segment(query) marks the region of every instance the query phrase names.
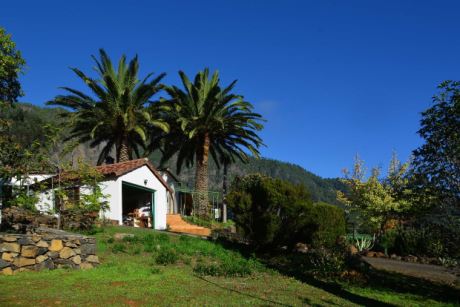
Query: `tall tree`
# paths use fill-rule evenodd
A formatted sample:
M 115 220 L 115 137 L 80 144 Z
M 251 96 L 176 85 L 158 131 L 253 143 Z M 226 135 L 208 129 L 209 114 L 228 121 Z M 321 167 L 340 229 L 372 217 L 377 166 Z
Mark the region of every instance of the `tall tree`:
M 12 178 L 17 172 L 16 167 L 23 162 L 24 151 L 20 144 L 11 136 L 12 124 L 11 120 L 3 115 L 7 112 L 11 111 L 12 105 L 22 95 L 21 86 L 19 80 L 19 76 L 25 67 L 25 62 L 21 55 L 20 51 L 16 49 L 16 44 L 11 40 L 11 35 L 6 33 L 5 29 L 0 27 L 0 225 L 1 223 L 2 205 L 4 196 L 4 192 L 3 182 Z
M 254 107 L 241 96 L 232 93 L 236 80 L 223 89 L 220 85 L 219 76 L 217 70 L 211 77 L 207 68 L 197 74 L 192 83 L 182 70 L 179 73 L 184 90 L 175 86 L 167 87 L 166 91 L 171 98 L 169 101 L 172 111 L 168 114 L 172 129 L 165 142 L 164 148 L 163 163 L 177 153 L 177 171 L 180 172 L 183 164 L 189 167 L 196 164 L 195 187 L 198 194 L 197 199 L 199 215 L 205 218 L 209 217 L 210 211 L 208 196 L 208 165 L 209 155 L 220 166 L 222 156 L 232 160 L 239 159 L 245 162 L 248 158 L 249 152 L 258 158 L 259 154 L 258 147 L 263 144 L 257 132 L 263 128 L 261 115 L 252 111 Z
M 435 196 L 437 205 L 449 207 L 456 206 L 460 210 L 460 82 L 456 81 L 445 81 L 439 85 L 440 93 L 433 97 L 433 105 L 428 109 L 422 113 L 421 128 L 418 133 L 426 142 L 413 152 L 414 156 L 414 169 L 415 175 L 418 180 L 416 187 L 420 188 L 432 196 Z
M 63 115 L 70 117 L 71 129 L 69 139 L 76 139 L 80 142 L 90 142 L 90 146 L 93 147 L 104 144 L 97 163 L 102 164 L 115 146 L 116 152 L 116 162 L 122 162 L 132 159 L 133 153 L 140 157 L 139 149 L 145 146 L 147 131 L 152 127 L 157 127 L 165 132 L 169 130 L 168 124 L 161 117 L 161 108 L 152 101 L 152 97 L 160 91 L 161 87 L 159 83 L 165 75 L 164 72 L 155 78 L 151 79 L 153 73 L 148 74 L 141 82 L 138 78 L 139 64 L 137 55 L 127 64 L 124 54 L 119 60 L 117 69 L 115 69 L 110 59 L 104 50 L 100 49 L 100 59 L 93 58 L 96 64 L 96 70 L 100 79 L 92 79 L 76 68 L 71 69 L 89 88 L 94 96 L 88 95 L 80 91 L 66 87 L 62 88 L 71 94 L 58 96 L 52 101 L 48 102 L 48 104 L 66 107 L 75 111 Z
M 19 75 L 23 70 L 25 65 L 25 61 L 22 57 L 20 51 L 16 49 L 16 43 L 11 39 L 11 35 L 6 33 L 5 29 L 0 27 L 0 104 L 8 103 L 9 104 L 16 102 L 18 97 L 22 96 L 21 86 L 19 80 Z
M 413 203 L 410 196 L 412 192 L 408 187 L 408 173 L 409 163 L 401 164 L 394 153 L 393 155 L 387 177 L 383 179 L 379 178 L 381 171 L 377 168 L 373 168 L 370 176 L 366 179 L 366 172 L 364 163 L 357 155 L 351 175 L 346 169 L 344 183 L 350 188 L 346 194 L 338 190 L 337 195 L 338 200 L 350 208 L 353 213 L 361 219 L 376 232 L 382 234 L 387 223 L 391 219 L 397 219 L 403 214 L 413 209 Z

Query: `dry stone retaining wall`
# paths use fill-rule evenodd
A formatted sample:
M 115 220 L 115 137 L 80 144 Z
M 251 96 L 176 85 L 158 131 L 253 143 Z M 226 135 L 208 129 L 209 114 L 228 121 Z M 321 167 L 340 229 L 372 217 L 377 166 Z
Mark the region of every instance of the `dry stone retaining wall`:
M 36 271 L 46 269 L 65 268 L 88 269 L 98 265 L 99 261 L 96 255 L 96 242 L 95 238 L 88 237 L 57 230 L 45 228 L 37 228 L 33 233 L 23 234 L 0 233 L 0 274 L 9 275 L 23 271 Z

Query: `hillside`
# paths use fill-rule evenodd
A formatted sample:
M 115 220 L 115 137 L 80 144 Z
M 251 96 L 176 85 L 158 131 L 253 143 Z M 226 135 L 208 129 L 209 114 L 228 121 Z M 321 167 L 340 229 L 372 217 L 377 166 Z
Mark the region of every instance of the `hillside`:
M 336 190 L 342 190 L 346 187 L 336 178 L 329 179 L 318 176 L 297 165 L 276 160 L 263 158 L 258 160 L 253 158 L 246 164 L 239 162 L 234 164 L 229 167 L 229 185 L 235 176 L 239 176 L 250 173 L 260 173 L 292 182 L 305 185 L 312 195 L 313 200 L 337 204 L 336 197 Z M 29 144 L 34 140 L 43 138 L 44 130 L 42 127 L 46 124 L 60 125 L 59 114 L 66 111 L 59 108 L 45 108 L 30 104 L 22 103 L 17 105 L 15 109 L 5 114 L 1 114 L 1 117 L 6 117 L 12 119 L 13 123 L 13 136 L 21 143 L 25 145 Z M 74 160 L 80 157 L 91 163 L 95 163 L 98 153 L 98 148 L 91 149 L 85 144 L 80 144 L 75 150 L 72 156 Z M 221 191 L 222 187 L 222 170 L 217 168 L 215 164 L 211 161 L 209 170 L 211 190 Z M 178 176 L 180 180 L 190 186 L 193 186 L 195 169 L 184 169 Z M 149 157 L 155 165 L 159 165 L 160 153 L 156 152 Z M 175 161 L 172 160 L 164 166 L 170 168 L 175 174 Z
M 228 170 L 228 181 L 230 185 L 235 176 L 240 176 L 251 173 L 260 173 L 272 177 L 278 178 L 289 181 L 296 184 L 303 184 L 310 192 L 313 200 L 327 202 L 333 204 L 338 204 L 336 197 L 336 191 L 345 189 L 344 184 L 337 178 L 323 178 L 308 171 L 298 165 L 271 159 L 263 158 L 259 159 L 251 158 L 248 164 L 240 162 L 231 165 Z M 211 190 L 222 191 L 222 186 L 223 170 L 217 168 L 215 164 L 211 160 L 209 170 L 209 182 Z M 185 169 L 178 175 L 179 179 L 192 187 L 194 182 L 194 177 L 195 171 L 193 167 L 192 169 Z M 158 163 L 159 159 L 159 154 L 149 156 L 154 163 Z M 165 166 L 169 168 L 175 173 L 174 160 Z

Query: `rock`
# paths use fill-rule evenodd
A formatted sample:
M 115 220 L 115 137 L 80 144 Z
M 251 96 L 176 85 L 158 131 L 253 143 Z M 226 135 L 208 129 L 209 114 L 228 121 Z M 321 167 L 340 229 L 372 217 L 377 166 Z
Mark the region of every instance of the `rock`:
M 76 255 L 74 251 L 70 248 L 69 247 L 65 247 L 60 251 L 59 256 L 59 257 L 63 259 L 67 259 L 71 257 Z
M 302 253 L 307 253 L 309 249 L 307 245 L 303 243 L 297 243 L 295 246 L 295 251 Z
M 4 242 L 16 242 L 17 240 L 17 238 L 12 236 L 6 236 L 2 238 Z
M 51 259 L 48 259 L 40 263 L 37 263 L 34 268 L 36 270 L 50 269 L 54 269 L 56 267 Z
M 36 258 L 36 263 L 41 263 L 48 259 L 49 259 L 49 257 L 45 255 L 41 255 Z
M 18 244 L 23 245 L 34 245 L 35 242 L 32 240 L 26 237 L 23 237 L 18 240 Z
M 47 254 L 49 257 L 55 259 L 53 258 L 57 258 L 59 257 L 59 253 L 57 252 L 50 252 L 52 251 L 48 252 Z
M 2 275 L 7 275 L 9 276 L 14 274 L 14 273 L 11 267 L 6 267 L 8 268 L 5 268 L 2 270 L 0 272 Z
M 21 267 L 33 265 L 35 264 L 35 259 L 26 258 L 22 257 L 19 257 L 14 260 L 13 264 L 18 267 Z
M 58 252 L 64 248 L 62 240 L 53 239 L 51 242 L 51 246 L 49 248 L 50 251 L 54 251 Z
M 87 269 L 92 269 L 93 267 L 93 265 L 91 263 L 85 262 L 80 264 L 80 268 L 84 270 Z
M 72 259 L 73 262 L 78 265 L 81 264 L 81 258 L 78 254 L 76 257 L 75 255 Z
M 21 256 L 29 258 L 34 258 L 37 256 L 38 252 L 38 247 L 30 245 L 24 245 L 26 246 L 22 246 L 21 252 Z
M 417 262 L 418 260 L 418 258 L 416 256 L 410 255 L 406 257 L 405 256 L 405 260 L 409 262 Z
M 88 262 L 95 263 L 99 263 L 99 261 L 98 256 L 92 255 L 90 255 L 86 257 L 86 261 Z
M 386 258 L 386 255 L 384 253 L 380 252 L 376 252 L 375 255 L 375 257 L 382 258 Z
M 42 255 L 48 252 L 48 248 L 43 247 L 39 247 L 41 248 L 38 248 L 37 255 Z
M 372 251 L 368 251 L 366 254 L 367 257 L 375 257 L 376 255 L 376 253 Z
M 41 236 L 37 235 L 38 234 L 34 234 L 32 237 L 32 239 L 34 242 L 38 242 L 41 241 Z
M 19 253 L 6 253 L 6 252 L 2 254 L 2 258 L 0 259 L 10 262 L 12 262 L 14 259 L 18 254 Z
M 351 255 L 355 255 L 359 253 L 358 249 L 353 245 L 349 245 L 347 249 L 349 254 Z
M 20 245 L 16 243 L 4 243 L 0 244 L 0 252 L 12 252 L 19 253 L 20 251 Z
M 75 244 L 70 242 L 66 242 L 64 245 L 64 246 L 69 247 L 75 248 L 78 246 Z
M 96 245 L 94 244 L 85 244 L 80 246 L 81 254 L 84 255 L 91 255 L 96 254 Z
M 71 241 L 78 246 L 82 244 L 81 243 L 79 239 L 76 239 Z
M 74 252 L 78 255 L 81 255 L 81 249 L 80 248 L 76 248 L 75 250 L 74 248 Z
M 135 236 L 134 234 L 124 233 L 115 233 L 113 237 L 115 241 L 121 241 L 125 239 L 126 238 L 134 238 Z
M 46 241 L 40 240 L 40 242 L 39 240 L 37 244 L 36 242 L 36 246 L 39 247 L 48 248 L 49 246 L 49 245 Z
M 11 264 L 11 263 L 4 260 L 0 259 L 0 269 L 2 269 L 10 266 Z
M 66 259 L 58 258 L 53 261 L 56 267 L 57 266 L 59 268 L 72 268 L 77 267 L 72 261 L 71 259 Z

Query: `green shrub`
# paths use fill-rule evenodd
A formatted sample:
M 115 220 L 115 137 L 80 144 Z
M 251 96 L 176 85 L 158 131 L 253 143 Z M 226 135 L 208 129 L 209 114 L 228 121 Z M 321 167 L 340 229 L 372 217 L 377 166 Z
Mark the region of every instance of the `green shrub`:
M 204 219 L 196 216 L 191 216 L 189 217 L 183 217 L 183 219 L 189 223 L 200 226 L 208 228 L 212 228 L 213 224 L 213 221 Z
M 142 251 L 140 247 L 137 247 L 133 249 L 132 252 L 133 255 L 139 255 L 141 252 Z
M 252 263 L 244 259 L 225 258 L 227 259 L 222 259 L 218 262 L 206 263 L 198 262 L 194 268 L 194 272 L 199 275 L 208 276 L 214 276 L 237 277 L 244 277 L 252 274 L 253 270 Z
M 126 252 L 126 246 L 124 244 L 120 243 L 115 243 L 112 248 L 112 251 L 115 253 L 122 252 Z
M 263 248 L 286 245 L 293 245 L 298 242 L 310 242 L 312 234 L 317 226 L 312 222 L 311 218 L 312 202 L 309 194 L 303 186 L 299 185 L 294 185 L 285 181 L 271 178 L 257 174 L 253 174 L 240 178 L 236 178 L 233 184 L 230 192 L 227 196 L 228 205 L 234 215 L 234 221 L 242 235 L 251 241 L 253 245 L 259 248 Z
M 194 268 L 193 271 L 199 275 L 204 276 L 221 276 L 221 272 L 218 264 L 213 263 L 207 264 L 201 263 L 197 263 Z
M 424 223 L 409 225 L 403 228 L 398 229 L 397 235 L 395 241 L 395 250 L 398 254 L 405 255 L 427 256 L 432 257 L 455 258 L 460 259 L 460 226 L 458 222 L 451 224 L 447 222 L 443 223 Z
M 150 271 L 152 275 L 160 274 L 161 272 L 161 270 L 159 268 L 155 267 L 153 267 Z
M 234 221 L 242 235 L 251 241 L 254 246 L 261 248 L 268 248 L 278 246 L 286 246 L 290 247 L 299 242 L 307 243 L 317 247 L 322 246 L 331 247 L 335 245 L 338 237 L 345 235 L 346 231 L 346 224 L 343 209 L 324 203 L 317 203 L 313 205 L 308 192 L 303 186 L 295 185 L 285 181 L 271 178 L 257 174 L 253 174 L 241 178 L 237 178 L 233 184 L 230 192 L 227 196 L 228 205 L 234 215 Z
M 244 259 L 239 260 L 239 261 L 235 259 L 227 259 L 227 261 L 224 261 L 221 265 L 222 272 L 224 273 L 224 276 L 233 276 L 242 277 L 247 276 L 252 274 L 253 270 L 251 263 L 251 262 Z
M 163 265 L 175 264 L 179 259 L 179 257 L 175 250 L 171 249 L 161 249 L 155 257 L 155 260 L 156 264 Z
M 341 208 L 323 202 L 319 202 L 314 204 L 312 211 L 312 221 L 318 225 L 316 232 L 313 234 L 312 243 L 314 247 L 318 247 L 322 246 L 331 247 L 335 245 L 338 238 L 346 234 L 346 224 L 344 212 Z
M 124 237 L 123 237 L 122 241 L 125 242 L 130 243 L 134 243 L 139 241 L 139 238 L 136 236 L 126 236 Z
M 87 235 L 93 236 L 100 233 L 104 233 L 104 228 L 102 227 L 98 227 L 93 225 L 91 228 L 92 229 L 80 231 L 78 232 Z
M 389 252 L 392 252 L 394 249 L 397 236 L 398 235 L 397 230 L 393 229 L 390 229 L 385 232 L 379 240 L 379 244 L 384 250 L 385 255 L 389 256 Z
M 338 275 L 345 270 L 346 266 L 344 253 L 340 250 L 319 248 L 309 251 L 306 256 L 306 267 L 313 275 L 326 276 Z
M 279 268 L 294 275 L 299 276 L 304 275 L 308 276 L 329 277 L 333 277 L 340 276 L 347 268 L 347 262 L 348 260 L 344 246 L 339 245 L 331 249 L 320 248 L 312 249 L 305 253 L 285 253 L 270 258 L 269 262 L 271 266 Z

